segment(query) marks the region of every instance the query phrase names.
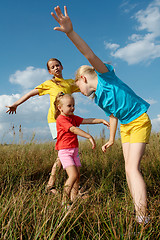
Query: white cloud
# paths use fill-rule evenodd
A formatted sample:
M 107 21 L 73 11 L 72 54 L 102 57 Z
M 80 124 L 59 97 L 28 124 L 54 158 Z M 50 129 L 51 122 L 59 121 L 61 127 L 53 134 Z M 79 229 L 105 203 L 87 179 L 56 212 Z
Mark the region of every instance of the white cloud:
M 80 105 L 83 104 L 86 105 L 91 104 L 94 102 L 88 97 L 86 97 L 80 93 L 76 94 L 78 93 L 74 93 L 73 96 L 74 96 L 76 105 Z
M 38 127 L 41 128 L 38 126 L 43 126 L 41 129 L 41 133 L 42 134 L 38 133 L 38 137 L 43 135 L 45 136 L 48 134 L 48 139 L 50 136 L 47 121 L 47 115 L 49 107 L 49 96 L 41 96 L 43 97 L 37 96 L 31 98 L 17 108 L 17 113 L 12 115 L 11 113 L 10 115 L 6 112 L 7 108 L 4 106 L 8 105 L 7 106 L 12 104 L 16 101 L 23 95 L 26 93 L 24 92 L 23 91 L 22 95 L 18 94 L 12 95 L 1 95 L 0 98 L 0 123 L 1 121 L 0 128 L 0 142 L 5 141 L 10 142 L 10 138 L 12 141 L 13 137 L 12 131 L 11 129 L 13 125 L 17 128 L 22 124 L 24 135 L 25 140 L 29 134 L 32 135 L 32 132 L 37 131 Z M 45 126 L 48 130 L 48 132 L 46 135 L 44 133 Z
M 128 37 L 128 39 L 134 42 L 136 42 L 143 39 L 143 37 L 139 34 L 132 34 L 132 35 Z
M 6 110 L 8 109 L 4 106 L 10 106 L 13 102 L 17 101 L 20 97 L 20 94 L 14 94 L 12 95 L 0 95 L 0 112 L 2 112 Z
M 106 41 L 104 42 L 105 46 L 106 49 L 115 50 L 121 46 L 119 44 L 115 44 L 107 43 Z
M 145 99 L 145 101 L 146 101 L 151 105 L 156 104 L 158 102 L 156 100 L 152 99 Z
M 4 106 L 8 106 L 12 104 L 20 98 L 20 97 L 25 94 L 19 95 L 21 94 L 17 94 L 13 95 L 1 95 L 0 98 L 0 105 L 1 121 L 10 121 L 12 117 L 15 120 L 20 120 L 23 122 L 34 121 L 42 121 L 40 120 L 45 118 L 42 116 L 46 116 L 49 108 L 49 96 L 36 96 L 31 98 L 27 101 L 24 103 L 23 103 L 17 107 L 17 113 L 12 115 L 6 114 L 6 112 L 7 108 Z
M 82 115 L 87 114 L 91 111 L 90 110 L 89 108 L 92 106 L 88 107 L 88 106 L 92 104 L 94 104 L 94 103 L 91 99 L 84 96 L 80 93 L 77 94 L 77 93 L 72 94 L 74 95 L 75 101 L 75 114 L 81 115 L 82 113 Z
M 18 84 L 25 89 L 33 88 L 34 87 L 40 84 L 46 80 L 49 79 L 51 79 L 51 77 L 46 69 L 42 69 L 33 67 L 34 66 L 29 66 L 23 71 L 18 70 L 13 74 L 10 76 L 9 81 L 14 84 Z
M 121 5 L 120 6 L 121 9 L 123 9 L 124 13 L 128 13 L 137 7 L 138 4 L 137 3 L 133 3 L 133 0 L 132 2 L 128 1 L 123 1 Z
M 24 136 L 25 140 L 29 134 L 32 135 L 36 128 L 37 132 L 39 127 L 39 131 L 36 135 L 46 137 L 47 134 L 49 139 L 50 136 L 47 121 L 47 115 L 49 107 L 49 95 L 44 96 L 42 97 L 38 96 L 32 97 L 27 101 L 19 106 L 18 106 L 16 114 L 10 114 L 6 113 L 7 109 L 6 107 L 11 105 L 19 99 L 30 90 L 28 88 L 32 88 L 40 84 L 46 80 L 51 78 L 47 71 L 43 69 L 31 67 L 27 67 L 24 71 L 17 71 L 9 77 L 10 82 L 14 84 L 18 84 L 23 88 L 21 94 L 4 95 L 0 95 L 0 123 L 1 121 L 0 130 L 0 141 L 3 142 L 3 140 L 8 142 L 12 141 L 13 137 L 13 133 L 12 128 L 13 124 L 17 129 L 22 124 Z M 44 134 L 45 128 L 48 129 L 46 134 Z M 40 134 L 40 127 L 42 132 Z M 44 126 L 41 128 L 40 126 Z
M 0 124 L 0 131 L 3 130 L 3 124 Z
M 155 37 L 160 35 L 160 29 L 159 25 L 160 21 L 160 8 L 159 10 L 160 5 L 160 1 L 153 1 L 153 3 L 149 4 L 149 5 L 146 10 L 142 10 L 138 11 L 135 15 L 135 19 L 139 22 L 139 27 L 138 25 L 137 30 L 142 31 L 140 30 L 145 30 L 149 32 L 154 34 Z
M 156 116 L 158 117 L 156 119 L 152 119 L 152 122 L 151 120 L 152 124 L 152 130 L 158 132 L 160 131 L 160 114 Z
M 140 34 L 134 33 L 128 37 L 129 43 L 124 47 L 120 47 L 118 44 L 110 43 L 105 42 L 105 49 L 107 45 L 107 48 L 111 49 L 111 54 L 113 57 L 121 59 L 125 61 L 129 64 L 135 64 L 145 61 L 143 62 L 148 62 L 152 61 L 152 60 L 160 57 L 160 46 L 159 42 L 160 32 L 160 0 L 156 0 L 149 4 L 148 6 L 145 10 L 141 10 L 137 12 L 134 16 L 134 18 L 138 23 L 136 30 L 140 32 L 140 30 L 144 32 Z

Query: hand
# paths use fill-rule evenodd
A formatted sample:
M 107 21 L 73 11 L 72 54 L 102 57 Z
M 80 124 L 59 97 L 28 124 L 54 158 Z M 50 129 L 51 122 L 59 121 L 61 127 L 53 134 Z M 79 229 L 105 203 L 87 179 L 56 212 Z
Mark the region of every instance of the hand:
M 54 30 L 65 32 L 67 34 L 68 34 L 73 31 L 73 28 L 72 23 L 68 15 L 66 6 L 64 6 L 64 15 L 63 15 L 59 6 L 55 7 L 54 9 L 56 13 L 56 16 L 52 11 L 51 14 L 55 20 L 59 23 L 60 27 L 55 27 Z
M 104 120 L 103 119 L 103 123 L 106 127 L 107 126 L 108 129 L 110 127 L 110 123 L 108 121 Z
M 96 145 L 96 143 L 93 137 L 92 136 L 89 138 L 89 142 L 90 141 L 92 145 L 92 149 L 95 149 Z
M 10 115 L 12 112 L 12 114 L 15 113 L 16 115 L 16 112 L 17 106 L 5 106 L 9 109 L 5 112 L 8 113 L 8 111 Z
M 102 146 L 102 151 L 105 152 L 106 152 L 107 148 L 108 148 L 114 144 L 114 141 L 109 140 L 107 143 Z

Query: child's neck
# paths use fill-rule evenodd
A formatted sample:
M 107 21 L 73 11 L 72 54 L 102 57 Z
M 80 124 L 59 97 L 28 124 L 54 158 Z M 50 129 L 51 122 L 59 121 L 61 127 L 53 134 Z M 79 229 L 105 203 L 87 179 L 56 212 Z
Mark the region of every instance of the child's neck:
M 60 115 L 66 116 L 66 117 L 70 117 L 71 115 L 67 115 L 62 112 L 61 113 Z M 73 115 L 73 114 L 72 114 Z
M 63 76 L 61 75 L 57 76 L 52 76 L 56 79 L 57 77 L 59 79 L 63 79 Z

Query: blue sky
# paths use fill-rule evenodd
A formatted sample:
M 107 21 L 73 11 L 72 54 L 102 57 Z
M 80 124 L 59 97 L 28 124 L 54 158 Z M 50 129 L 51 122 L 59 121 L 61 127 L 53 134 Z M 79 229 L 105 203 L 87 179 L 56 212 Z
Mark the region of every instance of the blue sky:
M 8 142 L 10 143 L 14 140 L 12 126 L 14 125 L 17 138 L 19 134 L 19 126 L 22 125 L 23 139 L 30 142 L 34 133 L 37 141 L 44 141 L 51 140 L 51 136 L 49 130 L 47 122 L 47 114 L 49 106 L 49 96 L 34 97 L 18 107 L 16 115 L 9 115 L 5 113 L 6 111 L 5 105 L 10 105 L 30 90 L 51 77 L 47 74 L 46 63 L 51 57 L 55 57 L 61 60 L 64 68 L 63 73 L 63 78 L 74 78 L 75 72 L 80 65 L 88 64 L 87 60 L 82 56 L 70 41 L 63 33 L 52 30 L 57 24 L 50 14 L 54 7 L 58 5 L 63 9 L 63 5 L 67 5 L 69 15 L 73 23 L 74 29 L 88 44 L 99 57 L 105 62 L 111 62 L 115 69 L 117 75 L 139 95 L 151 104 L 148 113 L 152 121 L 153 131 L 160 131 L 160 70 L 160 0 L 149 1 L 147 0 L 134 1 L 128 0 L 101 0 L 99 5 L 97 0 L 85 0 L 77 1 L 69 0 L 65 1 L 33 0 L 24 1 L 16 0 L 17 1 L 6 0 L 1 3 L 0 12 L 0 28 L 1 36 L 0 40 L 1 76 L 0 80 L 1 84 L 0 95 L 0 143 Z M 105 118 L 108 120 L 102 110 L 97 107 L 91 100 L 79 93 L 75 95 L 76 101 L 76 114 L 86 118 L 88 117 Z M 89 131 L 95 136 L 99 136 L 103 126 L 85 126 L 82 129 Z M 106 128 L 106 136 L 108 136 L 108 131 Z

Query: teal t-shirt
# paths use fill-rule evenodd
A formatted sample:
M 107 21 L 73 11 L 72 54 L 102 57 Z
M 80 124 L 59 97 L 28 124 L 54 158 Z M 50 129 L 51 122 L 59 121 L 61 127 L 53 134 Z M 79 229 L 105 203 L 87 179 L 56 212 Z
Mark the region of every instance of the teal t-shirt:
M 105 64 L 109 71 L 105 73 L 99 73 L 96 71 L 98 77 L 98 81 L 97 88 L 95 94 L 95 102 L 99 107 L 103 109 L 107 116 L 109 116 L 112 114 L 119 119 L 122 124 L 126 124 L 134 120 L 147 111 L 150 105 L 150 104 L 135 94 L 135 92 L 117 77 L 112 66 L 108 64 Z

